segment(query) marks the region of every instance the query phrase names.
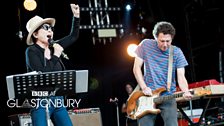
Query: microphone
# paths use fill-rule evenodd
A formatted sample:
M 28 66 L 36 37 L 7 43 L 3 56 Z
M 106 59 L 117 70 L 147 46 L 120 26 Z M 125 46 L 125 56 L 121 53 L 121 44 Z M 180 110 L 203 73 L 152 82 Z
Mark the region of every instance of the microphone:
M 52 39 L 49 38 L 48 41 L 51 47 L 52 46 L 53 48 L 53 46 L 56 42 Z M 68 60 L 69 60 L 69 57 L 67 56 L 68 55 L 63 52 L 61 52 L 62 57 Z

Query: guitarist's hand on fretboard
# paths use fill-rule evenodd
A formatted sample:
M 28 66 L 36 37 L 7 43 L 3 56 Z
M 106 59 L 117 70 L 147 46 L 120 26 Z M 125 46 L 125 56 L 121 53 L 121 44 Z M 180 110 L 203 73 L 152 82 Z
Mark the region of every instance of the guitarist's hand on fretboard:
M 184 99 L 190 100 L 193 96 L 191 93 L 191 91 L 186 91 L 186 93 L 185 91 L 183 95 Z
M 152 96 L 150 95 L 152 95 L 152 91 L 151 88 L 147 87 L 146 87 L 142 89 L 142 92 L 146 95 Z

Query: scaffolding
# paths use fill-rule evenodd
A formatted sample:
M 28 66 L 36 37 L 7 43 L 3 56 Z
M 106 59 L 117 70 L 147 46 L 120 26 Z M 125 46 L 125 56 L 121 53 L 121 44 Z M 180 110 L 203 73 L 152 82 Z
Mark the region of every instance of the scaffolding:
M 119 21 L 114 24 L 111 23 L 111 18 L 109 12 L 113 11 L 120 12 L 122 8 L 118 7 L 109 7 L 108 2 L 107 0 L 88 0 L 88 7 L 82 7 L 81 6 L 80 11 L 85 11 L 89 12 L 90 22 L 90 24 L 84 25 L 80 25 L 80 29 L 90 29 L 92 34 L 92 39 L 94 46 L 96 43 L 96 41 L 101 42 L 103 41 L 104 45 L 109 39 L 109 42 L 112 42 L 112 39 L 117 37 L 118 36 L 117 32 L 120 31 L 122 31 L 123 27 L 123 25 Z

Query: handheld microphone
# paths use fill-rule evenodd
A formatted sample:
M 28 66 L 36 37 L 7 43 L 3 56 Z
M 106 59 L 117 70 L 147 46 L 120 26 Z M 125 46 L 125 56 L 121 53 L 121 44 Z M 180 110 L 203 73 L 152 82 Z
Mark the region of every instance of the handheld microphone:
M 52 39 L 49 38 L 48 41 L 51 47 L 52 46 L 53 48 L 53 46 L 56 42 Z M 69 60 L 69 57 L 67 56 L 68 55 L 63 52 L 61 52 L 62 57 L 68 60 Z

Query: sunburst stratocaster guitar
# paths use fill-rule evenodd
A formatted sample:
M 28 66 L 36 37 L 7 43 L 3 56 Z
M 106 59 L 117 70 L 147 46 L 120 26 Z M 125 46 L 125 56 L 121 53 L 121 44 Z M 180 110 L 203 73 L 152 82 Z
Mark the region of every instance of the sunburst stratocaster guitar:
M 165 101 L 166 100 L 170 100 L 168 99 L 183 97 L 183 94 L 185 93 L 182 92 L 171 95 L 164 96 L 160 96 L 161 93 L 167 90 L 165 89 L 167 88 L 160 88 L 158 89 L 157 89 L 152 92 L 152 96 L 145 96 L 143 92 L 139 90 L 140 91 L 134 91 L 130 96 L 127 102 L 127 114 L 129 118 L 133 119 L 137 119 L 142 117 L 147 114 L 151 113 L 152 114 L 158 114 L 161 112 L 159 108 L 158 110 L 156 107 L 156 105 L 161 103 Z M 196 92 L 192 90 L 193 91 L 189 91 L 193 94 L 196 95 L 210 94 L 212 92 L 207 92 L 203 91 L 203 92 L 198 91 Z

